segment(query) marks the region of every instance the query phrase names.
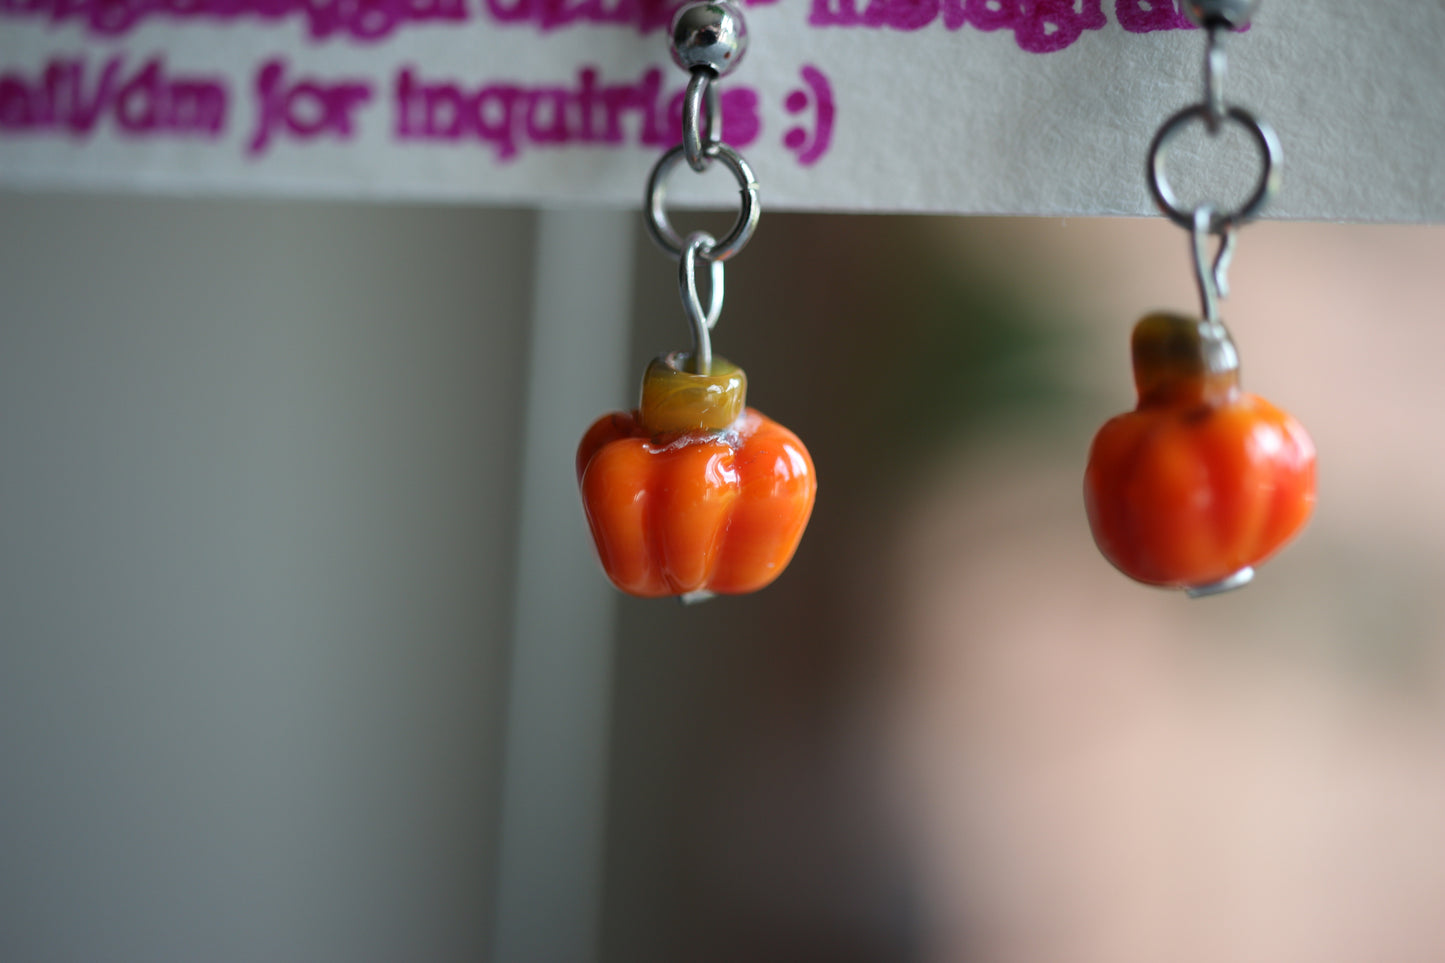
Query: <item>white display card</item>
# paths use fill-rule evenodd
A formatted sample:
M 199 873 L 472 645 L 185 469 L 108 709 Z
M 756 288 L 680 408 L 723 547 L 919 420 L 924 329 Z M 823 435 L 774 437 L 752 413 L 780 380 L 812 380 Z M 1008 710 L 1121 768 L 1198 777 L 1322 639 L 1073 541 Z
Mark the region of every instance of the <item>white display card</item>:
M 679 138 L 679 101 L 688 76 L 668 59 L 666 22 L 677 3 L 658 0 L 0 0 L 0 187 L 120 188 L 162 192 L 428 199 L 512 205 L 638 205 L 650 164 Z M 726 140 L 752 162 L 767 209 L 1077 215 L 1154 213 L 1143 170 L 1149 141 L 1165 117 L 1202 98 L 1204 39 L 1167 0 L 745 0 L 751 44 L 738 69 L 721 81 Z M 1274 124 L 1283 146 L 1282 188 L 1267 213 L 1275 217 L 1398 222 L 1445 221 L 1445 3 L 1440 0 L 1265 0 L 1252 28 L 1230 38 L 1226 98 Z M 1248 193 L 1259 165 L 1253 142 L 1239 129 L 1211 140 L 1200 126 L 1182 142 L 1170 174 L 1182 193 L 1220 202 Z M 729 205 L 735 186 L 722 170 L 696 178 L 683 166 L 670 180 L 679 202 Z

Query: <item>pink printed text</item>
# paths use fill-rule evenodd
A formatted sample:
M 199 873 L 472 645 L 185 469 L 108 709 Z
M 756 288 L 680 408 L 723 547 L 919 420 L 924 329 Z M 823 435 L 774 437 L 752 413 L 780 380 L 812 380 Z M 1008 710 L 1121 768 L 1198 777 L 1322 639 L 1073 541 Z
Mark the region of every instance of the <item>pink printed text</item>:
M 149 20 L 216 22 L 227 23 L 244 19 L 268 23 L 293 18 L 304 20 L 309 38 L 320 41 L 338 35 L 361 41 L 377 41 L 389 36 L 403 25 L 444 22 L 459 23 L 469 20 L 468 0 L 0 0 L 0 17 L 39 19 L 55 24 L 81 23 L 92 35 L 111 37 L 124 35 Z
M 307 141 L 323 138 L 343 141 L 353 139 L 359 128 L 357 112 L 372 99 L 372 89 L 368 81 L 323 79 L 305 75 L 294 77 L 289 75 L 287 61 L 277 58 L 264 63 L 257 72 L 255 83 L 257 124 L 248 146 L 248 153 L 255 155 L 265 151 L 274 137 L 283 136 L 290 140 Z
M 122 55 L 114 55 L 96 67 L 82 58 L 53 57 L 37 74 L 28 76 L 16 71 L 0 72 L 0 131 L 19 133 L 62 132 L 78 137 L 88 136 L 104 121 L 109 120 L 120 134 L 135 137 L 158 135 L 218 138 L 226 125 L 229 105 L 228 89 L 223 78 L 170 72 L 161 56 L 152 57 L 131 68 Z
M 495 81 L 473 86 L 447 79 L 426 77 L 415 67 L 404 67 L 397 75 L 393 89 L 396 140 L 407 142 L 483 143 L 496 151 L 498 159 L 511 160 L 524 148 L 544 148 L 571 145 L 616 145 L 631 143 L 658 146 L 679 142 L 682 89 L 664 90 L 662 70 L 648 69 L 634 82 L 605 81 L 597 67 L 580 68 L 572 82 L 564 85 L 530 85 L 509 81 Z M 760 130 L 758 94 L 750 88 L 730 84 L 721 94 L 725 142 L 742 148 L 757 139 Z
M 641 32 L 649 32 L 667 27 L 676 10 L 688 0 L 481 0 L 489 16 L 498 22 L 528 24 L 546 31 L 578 24 L 630 26 Z M 749 7 L 775 3 L 779 0 L 741 0 L 742 4 Z
M 958 31 L 966 26 L 983 31 L 1011 30 L 1020 49 L 1034 53 L 1052 53 L 1071 47 L 1085 32 L 1103 29 L 1108 24 L 1101 0 L 812 0 L 809 24 L 819 27 L 857 27 L 915 32 L 939 22 L 946 31 Z M 1114 8 L 1121 28 L 1133 33 L 1145 33 L 1159 30 L 1192 29 L 1193 25 L 1176 8 L 1173 0 L 1114 0 Z

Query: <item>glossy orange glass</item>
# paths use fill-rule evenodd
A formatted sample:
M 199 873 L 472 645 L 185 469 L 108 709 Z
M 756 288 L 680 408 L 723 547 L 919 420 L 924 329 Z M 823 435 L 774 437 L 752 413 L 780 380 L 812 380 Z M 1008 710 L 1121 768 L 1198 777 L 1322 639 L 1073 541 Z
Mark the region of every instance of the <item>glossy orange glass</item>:
M 1220 583 L 1270 557 L 1303 528 L 1313 510 L 1316 486 L 1315 449 L 1303 427 L 1289 414 L 1239 389 L 1237 356 L 1223 326 L 1169 315 L 1152 315 L 1135 328 L 1133 347 L 1139 407 L 1108 422 L 1095 437 L 1085 478 L 1086 507 L 1094 538 L 1103 555 L 1125 574 L 1143 583 L 1173 588 L 1198 588 Z
M 576 463 L 583 504 L 603 567 L 618 589 L 642 597 L 681 595 L 705 590 L 722 594 L 749 593 L 770 584 L 787 567 L 800 541 L 816 496 L 815 468 L 805 447 L 792 432 L 742 403 L 741 385 L 721 403 L 735 404 L 741 413 L 724 428 L 655 431 L 644 415 L 651 414 L 670 427 L 678 423 L 677 392 L 661 392 L 657 378 L 672 386 L 680 379 L 676 362 L 659 371 L 655 362 L 643 384 L 644 409 L 606 415 L 593 424 L 579 444 Z M 668 398 L 663 412 L 651 400 L 660 396 Z M 717 410 L 717 392 L 713 392 L 707 410 Z M 732 367 L 715 358 L 714 372 Z

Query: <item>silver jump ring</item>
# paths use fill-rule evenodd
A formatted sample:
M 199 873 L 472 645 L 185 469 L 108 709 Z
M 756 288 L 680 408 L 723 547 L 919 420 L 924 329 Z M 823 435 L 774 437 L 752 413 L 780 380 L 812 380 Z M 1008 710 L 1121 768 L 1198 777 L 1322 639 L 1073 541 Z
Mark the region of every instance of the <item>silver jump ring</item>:
M 710 260 L 709 305 L 705 311 L 698 291 L 697 260 L 704 250 L 712 248 L 717 240 L 706 232 L 696 232 L 688 235 L 679 264 L 679 286 L 685 312 L 694 335 L 694 355 L 698 371 L 707 372 L 711 366 L 712 357 L 710 331 L 719 320 L 724 298 L 724 261 Z
M 704 144 L 703 154 L 709 161 L 720 160 L 732 172 L 740 188 L 741 202 L 738 218 L 729 233 L 709 247 L 699 249 L 697 255 L 711 261 L 725 261 L 739 253 L 752 237 L 761 214 L 756 176 L 748 163 L 733 149 L 719 142 Z M 685 147 L 680 143 L 663 155 L 653 168 L 647 183 L 648 218 L 647 223 L 650 236 L 663 250 L 675 257 L 682 257 L 686 243 L 673 227 L 666 212 L 667 177 L 675 166 L 684 159 Z
M 1262 153 L 1263 167 L 1255 192 L 1237 209 L 1229 212 L 1215 212 L 1210 232 L 1218 233 L 1231 226 L 1236 226 L 1255 218 L 1278 188 L 1281 147 L 1274 129 L 1243 108 L 1231 107 L 1225 113 L 1225 119 L 1240 124 L 1251 134 Z M 1181 227 L 1192 230 L 1194 226 L 1194 210 L 1183 208 L 1168 180 L 1165 165 L 1169 144 L 1188 122 L 1195 120 L 1210 124 L 1211 110 L 1207 102 L 1184 108 L 1166 120 L 1154 137 L 1148 152 L 1147 171 L 1151 192 L 1156 203 L 1164 214 Z
M 722 141 L 722 115 L 718 88 L 714 81 L 718 78 L 711 69 L 703 67 L 693 69 L 684 101 L 682 142 L 687 163 L 695 172 L 704 172 L 709 161 L 704 155 L 704 149 L 707 143 L 713 143 Z M 700 120 L 705 107 L 707 116 L 706 133 Z

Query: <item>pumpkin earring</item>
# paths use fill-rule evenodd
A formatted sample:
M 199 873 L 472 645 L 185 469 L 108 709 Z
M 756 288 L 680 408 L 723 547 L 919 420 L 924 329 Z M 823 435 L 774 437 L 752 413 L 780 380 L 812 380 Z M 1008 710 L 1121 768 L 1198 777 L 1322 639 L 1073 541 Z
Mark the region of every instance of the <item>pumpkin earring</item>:
M 722 308 L 724 262 L 740 252 L 752 236 L 760 215 L 757 181 L 749 164 L 724 142 L 717 80 L 737 65 L 746 47 L 746 29 L 741 13 L 728 3 L 697 3 L 681 8 L 671 23 L 671 54 L 691 76 L 683 104 L 683 140 L 656 163 L 647 185 L 648 228 L 655 243 L 679 261 L 680 292 L 693 337 L 693 351 L 660 354 L 644 370 L 639 408 L 603 416 L 583 435 L 576 460 L 582 502 L 603 568 L 619 590 L 640 597 L 678 596 L 685 602 L 756 591 L 776 579 L 792 559 L 810 515 L 816 494 L 815 468 L 805 447 L 792 432 L 745 405 L 746 377 L 741 368 L 712 353 L 710 334 Z M 665 213 L 666 178 L 683 161 L 699 173 L 718 161 L 734 175 L 741 193 L 741 210 L 733 229 L 721 241 L 702 231 L 681 238 Z M 706 309 L 699 292 L 698 272 L 705 264 L 709 282 Z
M 1095 436 L 1085 476 L 1085 502 L 1092 533 L 1101 553 L 1125 575 L 1147 584 L 1184 590 L 1193 598 L 1242 587 L 1254 578 L 1254 567 L 1275 553 L 1305 526 L 1315 502 L 1315 448 L 1301 424 L 1262 398 L 1240 391 L 1238 353 L 1219 315 L 1219 301 L 1228 294 L 1226 277 L 1239 226 L 1255 217 L 1277 188 L 1280 148 L 1275 131 L 1247 110 L 1225 104 L 1222 94 L 1227 33 L 1247 24 L 1258 0 L 1185 0 L 1185 13 L 1208 32 L 1205 101 L 1182 109 L 1163 123 L 1150 146 L 1147 167 L 1153 198 L 1166 216 L 1191 232 L 1195 270 L 1203 304 L 1203 320 L 1164 312 L 1148 315 L 1133 329 L 1132 348 L 1138 407 L 1109 421 Z M 1263 171 L 1254 194 L 1238 210 L 1222 211 L 1209 204 L 1183 210 L 1164 172 L 1167 146 L 1186 124 L 1199 120 L 1213 136 L 1228 122 L 1244 127 L 1263 154 Z M 1208 250 L 1210 236 L 1219 238 L 1219 254 L 1211 261 Z

